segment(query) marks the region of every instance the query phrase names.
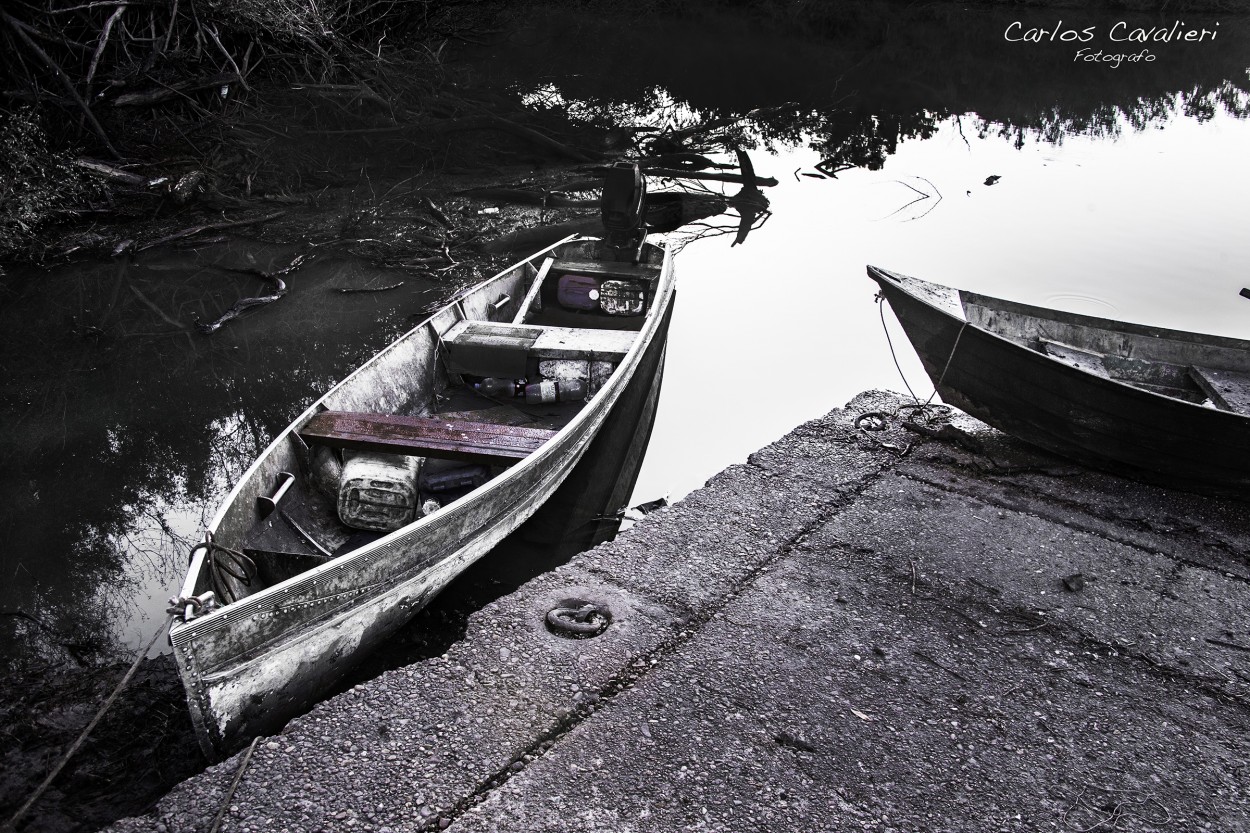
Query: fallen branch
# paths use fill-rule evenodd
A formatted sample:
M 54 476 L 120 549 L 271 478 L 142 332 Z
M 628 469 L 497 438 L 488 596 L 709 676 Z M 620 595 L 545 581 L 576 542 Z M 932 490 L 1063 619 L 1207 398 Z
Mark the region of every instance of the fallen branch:
M 278 211 L 258 217 L 248 219 L 203 225 L 189 228 L 144 244 L 137 247 L 135 251 L 143 251 L 154 247 L 198 234 L 207 231 L 215 231 L 252 225 L 269 221 L 285 215 L 286 211 Z
M 206 32 L 225 58 L 227 62 L 234 71 L 240 84 L 245 90 L 250 89 L 247 84 L 242 71 L 237 64 L 232 56 L 222 43 L 217 32 L 215 24 L 212 26 L 202 26 L 201 29 Z
M 392 104 L 370 88 L 366 83 L 362 82 L 354 85 L 340 84 L 294 84 L 291 89 L 297 91 L 310 91 L 331 94 L 351 95 L 353 101 L 357 99 L 371 103 L 386 111 L 394 121 L 394 109 Z
M 122 2 L 114 11 L 106 21 L 100 36 L 85 79 L 86 85 L 89 87 L 94 77 L 100 59 L 109 38 L 113 25 L 126 9 L 126 4 Z
M 968 679 L 958 672 L 941 663 L 927 654 L 917 650 L 913 650 L 913 655 L 919 658 L 937 668 L 966 683 Z
M 431 215 L 442 225 L 449 230 L 454 230 L 454 225 L 444 212 L 428 197 L 423 197 L 422 202 Z
M 137 188 L 144 188 L 148 187 L 148 181 L 145 177 L 126 171 L 96 160 L 85 158 L 81 158 L 74 160 L 73 165 L 114 183 Z
M 502 201 L 514 204 L 539 206 L 545 208 L 594 208 L 600 205 L 600 200 L 575 199 L 558 192 L 540 191 L 499 187 L 484 187 L 461 191 L 457 194 L 477 199 Z
M 1210 644 L 1246 652 L 1250 652 L 1250 646 L 1243 645 L 1231 642 L 1213 638 L 1206 638 L 1205 641 Z
M 285 287 L 270 295 L 244 298 L 238 300 L 220 316 L 215 320 L 207 324 L 200 322 L 196 322 L 196 327 L 201 333 L 208 335 L 221 328 L 224 324 L 237 317 L 247 310 L 272 303 L 285 295 Z
M 515 134 L 551 151 L 557 155 L 581 162 L 590 162 L 594 161 L 591 157 L 573 148 L 567 146 L 537 131 L 498 116 L 486 115 L 453 120 L 436 126 L 437 132 L 456 132 L 464 130 L 494 129 Z
M 725 174 L 662 168 L 652 168 L 644 167 L 645 172 L 655 177 L 683 178 L 751 185 L 757 187 L 775 187 L 779 182 L 773 177 L 764 177 L 746 176 L 739 174 Z
M 667 168 L 642 166 L 643 170 L 651 176 L 664 178 L 705 180 L 748 185 L 756 187 L 775 187 L 779 182 L 773 177 L 757 177 L 753 175 L 713 173 Z M 588 173 L 604 174 L 608 169 L 600 165 L 587 170 Z
M 357 293 L 369 293 L 390 291 L 405 286 L 402 282 L 379 287 L 333 287 L 333 291 L 344 294 Z
M 660 167 L 693 171 L 704 170 L 709 168 L 722 169 L 732 169 L 734 165 L 727 163 L 717 163 L 705 156 L 691 152 L 676 152 L 640 159 L 638 163 L 644 167 Z
M 72 99 L 82 111 L 86 120 L 108 151 L 116 158 L 121 157 L 87 103 L 83 100 L 76 87 L 63 70 L 28 34 L 24 25 L 4 11 L 0 11 L 0 18 L 4 19 L 28 48 L 38 56 L 53 73 Z
M 213 76 L 136 92 L 123 93 L 112 100 L 113 107 L 126 107 L 151 106 L 167 99 L 180 96 L 184 93 L 236 82 L 243 83 L 241 76 L 236 73 L 224 73 Z
M 556 242 L 572 234 L 582 234 L 593 235 L 602 231 L 602 221 L 597 216 L 562 223 L 518 230 L 487 242 L 481 247 L 483 251 L 490 253 L 499 253 L 540 248 Z
M 180 330 L 187 329 L 186 325 L 170 317 L 136 287 L 132 283 L 128 287 L 138 300 L 158 315 L 164 321 Z

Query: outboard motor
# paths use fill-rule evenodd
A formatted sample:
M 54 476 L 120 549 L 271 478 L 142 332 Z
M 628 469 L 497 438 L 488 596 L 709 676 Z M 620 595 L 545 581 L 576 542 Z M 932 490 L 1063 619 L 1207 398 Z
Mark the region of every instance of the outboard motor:
M 606 171 L 601 200 L 602 223 L 604 227 L 606 248 L 612 251 L 616 260 L 638 262 L 646 235 L 646 191 L 645 180 L 637 163 L 618 162 Z

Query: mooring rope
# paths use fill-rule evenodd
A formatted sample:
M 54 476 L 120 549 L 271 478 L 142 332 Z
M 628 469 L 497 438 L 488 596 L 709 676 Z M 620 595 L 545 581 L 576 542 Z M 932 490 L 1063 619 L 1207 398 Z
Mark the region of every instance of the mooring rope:
M 92 719 L 69 748 L 64 752 L 54 767 L 37 789 L 6 823 L 3 829 L 5 833 L 16 830 L 16 825 L 42 796 L 83 744 L 87 738 L 130 681 L 142 661 L 174 618 L 172 614 L 165 619 L 144 648 L 140 650 L 134 661 L 120 681 Z
M 228 579 L 233 578 L 245 586 L 250 586 L 257 569 L 254 560 L 240 551 L 232 549 L 216 543 L 210 537 L 205 542 L 207 546 L 206 563 L 212 588 L 223 605 L 237 600 L 237 596 L 230 587 Z
M 242 761 L 228 790 L 211 827 L 208 833 L 218 833 L 239 784 L 249 764 L 254 751 L 260 739 L 259 735 L 253 739 Z
M 933 392 L 924 404 L 928 405 L 937 394 L 938 390 L 943 382 L 954 356 L 960 340 L 968 324 L 966 319 L 961 326 L 958 332 L 950 353 L 945 364 L 942 372 L 937 381 Z
M 928 406 L 932 402 L 945 378 L 965 329 L 969 322 L 965 319 L 958 332 L 942 371 L 934 387 L 933 391 L 926 400 L 922 403 L 911 387 L 900 365 L 884 316 L 884 304 L 885 298 L 882 293 L 878 293 L 876 299 L 878 303 L 880 316 L 888 346 L 895 366 L 905 386 L 915 402 L 922 407 Z
M 883 294 L 878 293 L 876 298 L 879 308 L 880 317 L 889 349 L 896 368 L 905 386 L 912 397 L 917 403 L 920 401 L 912 389 L 899 363 L 893 343 L 888 330 L 884 316 L 884 306 L 885 298 Z

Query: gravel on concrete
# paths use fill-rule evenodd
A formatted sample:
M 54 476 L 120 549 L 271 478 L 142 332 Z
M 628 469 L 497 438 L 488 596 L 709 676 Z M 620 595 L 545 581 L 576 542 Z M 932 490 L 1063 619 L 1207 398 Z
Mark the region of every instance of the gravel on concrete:
M 1250 505 L 1166 490 L 1092 472 L 1028 447 L 955 412 L 938 437 L 904 428 L 896 394 L 870 392 L 764 448 L 673 506 L 474 614 L 464 639 L 438 658 L 384 674 L 324 703 L 257 745 L 227 806 L 224 799 L 242 764 L 242 753 L 181 784 L 147 815 L 113 824 L 115 831 L 208 831 L 224 805 L 223 831 L 775 831 L 1233 831 L 1250 827 Z M 571 640 L 548 631 L 543 618 L 551 608 L 584 601 L 607 606 L 613 622 L 599 637 Z M 880 432 L 857 428 L 856 417 L 870 410 L 896 414 Z

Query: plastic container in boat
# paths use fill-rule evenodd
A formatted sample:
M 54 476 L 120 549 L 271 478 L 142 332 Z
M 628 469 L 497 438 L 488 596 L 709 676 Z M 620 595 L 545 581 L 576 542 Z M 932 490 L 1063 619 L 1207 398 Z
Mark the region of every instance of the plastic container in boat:
M 356 452 L 345 460 L 340 479 L 338 498 L 338 515 L 344 524 L 353 528 L 378 531 L 391 531 L 410 523 L 418 506 L 418 478 L 422 462 L 422 457 L 382 454 L 367 452 Z
M 337 499 L 342 476 L 343 464 L 334 451 L 330 447 L 323 445 L 316 445 L 312 448 L 310 465 L 313 482 L 321 493 L 332 500 Z
M 525 384 L 523 379 L 516 382 L 491 377 L 476 383 L 475 388 L 486 395 L 494 397 L 523 397 L 526 404 L 541 404 L 585 400 L 587 395 L 587 385 L 585 380 L 573 378 L 565 378 L 557 380 L 545 379 L 535 383 Z
M 558 277 L 556 298 L 558 303 L 565 308 L 575 310 L 595 310 L 599 308 L 599 281 L 593 277 L 573 274 L 566 274 Z
M 445 469 L 438 472 L 425 472 L 421 479 L 422 488 L 427 491 L 437 493 L 476 488 L 486 482 L 490 477 L 489 471 L 485 465 L 471 465 Z
M 579 380 L 568 379 L 560 381 L 546 380 L 536 383 L 524 385 L 524 396 L 526 404 L 543 404 L 584 400 L 586 396 L 586 382 Z
M 517 396 L 522 387 L 512 380 L 493 377 L 488 377 L 473 385 L 477 390 L 487 396 L 496 397 L 512 397 Z
M 620 280 L 606 280 L 600 285 L 598 301 L 601 309 L 609 315 L 624 316 L 633 316 L 640 315 L 645 311 L 646 296 L 644 287 L 636 282 Z

